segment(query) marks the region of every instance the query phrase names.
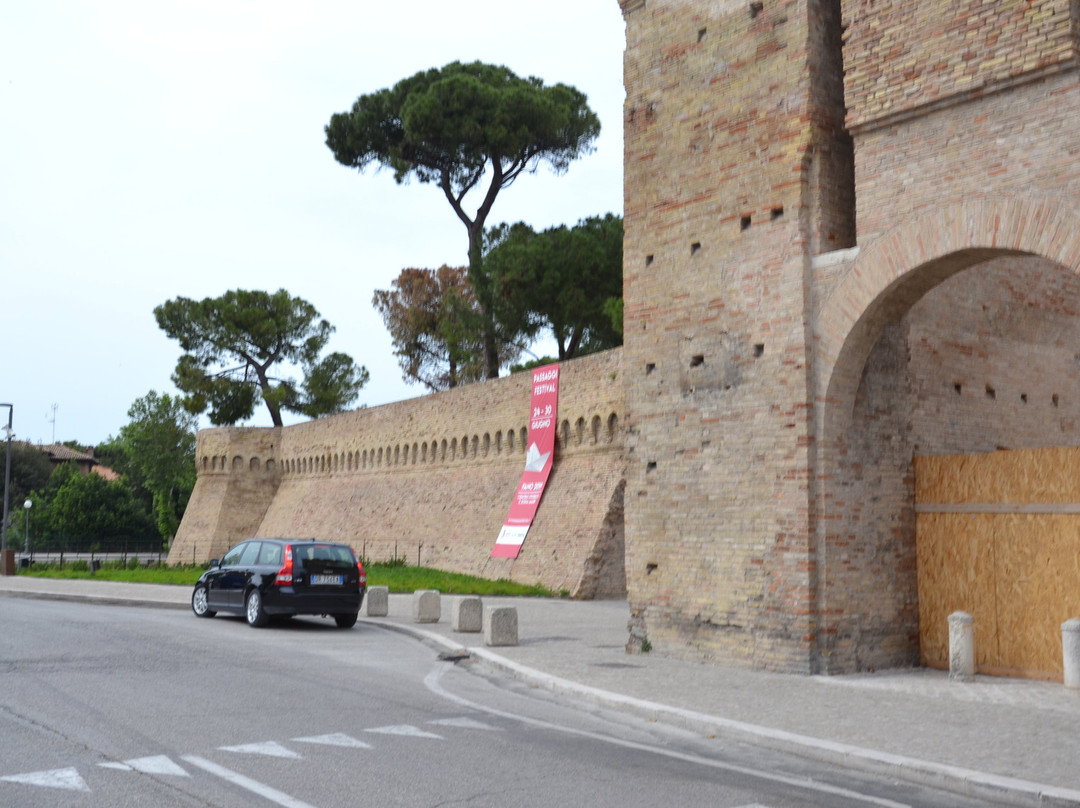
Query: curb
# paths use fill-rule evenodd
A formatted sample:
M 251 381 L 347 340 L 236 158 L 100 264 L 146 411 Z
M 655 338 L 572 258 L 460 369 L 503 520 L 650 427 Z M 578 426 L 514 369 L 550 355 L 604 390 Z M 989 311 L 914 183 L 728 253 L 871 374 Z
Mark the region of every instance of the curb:
M 551 692 L 585 699 L 602 707 L 632 714 L 649 721 L 656 721 L 707 735 L 715 735 L 776 751 L 966 796 L 1024 808 L 1077 808 L 1080 804 L 1080 791 L 1042 784 L 891 754 L 718 717 L 626 696 L 557 677 L 520 664 L 480 647 L 468 647 L 433 632 L 397 623 L 384 623 L 372 618 L 360 618 L 366 624 L 411 636 L 438 650 L 466 654 L 490 669 Z
M 166 601 L 142 598 L 127 598 L 115 596 L 72 594 L 28 591 L 12 590 L 0 590 L 0 597 L 70 602 L 89 603 L 100 605 L 110 605 L 165 609 L 190 609 L 190 603 L 175 603 Z

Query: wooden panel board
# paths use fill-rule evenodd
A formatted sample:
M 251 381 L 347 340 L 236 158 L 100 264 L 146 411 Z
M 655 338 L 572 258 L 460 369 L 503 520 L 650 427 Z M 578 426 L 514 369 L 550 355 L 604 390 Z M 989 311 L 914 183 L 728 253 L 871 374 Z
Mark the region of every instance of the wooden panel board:
M 1080 514 L 1066 512 L 1036 513 L 985 512 L 1039 503 L 1061 503 L 1060 511 L 1076 511 L 1080 495 L 1080 448 L 1066 448 L 998 452 L 985 455 L 916 458 L 917 541 L 921 662 L 930 667 L 948 668 L 948 615 L 959 609 L 973 614 L 977 669 L 982 672 L 1061 679 L 1062 675 L 1061 622 L 1080 615 Z M 948 508 L 951 512 L 934 512 L 935 504 Z M 971 512 L 956 512 L 966 502 Z

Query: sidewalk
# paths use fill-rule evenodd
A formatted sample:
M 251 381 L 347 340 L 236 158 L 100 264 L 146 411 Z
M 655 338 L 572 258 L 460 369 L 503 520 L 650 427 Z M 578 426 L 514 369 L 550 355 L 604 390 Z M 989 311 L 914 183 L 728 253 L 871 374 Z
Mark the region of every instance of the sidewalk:
M 514 605 L 518 610 L 519 646 L 487 649 L 482 635 L 451 632 L 451 596 L 442 597 L 442 620 L 431 625 L 412 622 L 412 595 L 390 595 L 389 617 L 360 617 L 364 623 L 406 633 L 440 649 L 466 649 L 475 660 L 540 687 L 585 698 L 598 704 L 700 732 L 721 736 L 993 800 L 1005 805 L 1080 806 L 1080 693 L 1054 683 L 983 677 L 968 685 L 948 681 L 947 672 L 919 669 L 833 677 L 780 675 L 666 659 L 656 654 L 625 654 L 628 614 L 626 602 L 484 597 L 484 605 Z M 0 596 L 38 597 L 189 609 L 190 591 L 185 587 L 13 577 L 0 577 Z

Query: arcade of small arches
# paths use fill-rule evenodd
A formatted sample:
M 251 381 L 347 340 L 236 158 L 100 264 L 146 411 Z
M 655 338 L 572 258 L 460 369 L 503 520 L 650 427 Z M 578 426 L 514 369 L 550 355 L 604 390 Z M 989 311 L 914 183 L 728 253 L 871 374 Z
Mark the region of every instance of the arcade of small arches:
M 528 428 L 522 428 L 495 432 L 494 437 L 489 433 L 413 443 L 305 457 L 288 458 L 281 461 L 281 473 L 285 475 L 318 474 L 361 471 L 426 464 L 474 460 L 526 452 Z M 610 413 L 606 420 L 595 414 L 589 422 L 581 416 L 572 425 L 569 419 L 562 420 L 557 435 L 557 450 L 564 451 L 579 447 L 594 447 L 614 444 L 619 433 L 619 419 L 616 413 Z M 234 456 L 230 464 L 226 456 L 202 456 L 200 472 L 243 472 L 274 474 L 278 468 L 273 458 L 263 462 L 256 456 L 245 462 L 242 456 Z

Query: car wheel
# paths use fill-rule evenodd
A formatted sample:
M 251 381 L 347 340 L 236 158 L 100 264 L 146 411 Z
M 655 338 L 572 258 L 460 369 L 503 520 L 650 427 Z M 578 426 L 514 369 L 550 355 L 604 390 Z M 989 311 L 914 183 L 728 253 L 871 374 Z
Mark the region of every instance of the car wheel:
M 194 589 L 191 602 L 194 614 L 199 617 L 210 618 L 216 616 L 216 611 L 210 610 L 208 606 L 208 588 L 203 584 L 199 584 Z
M 339 628 L 349 628 L 355 625 L 357 621 L 358 615 L 357 613 L 348 613 L 344 614 L 337 614 L 333 615 L 335 622 Z
M 253 627 L 263 627 L 268 623 L 269 618 L 263 606 L 261 594 L 258 589 L 252 589 L 247 596 L 245 613 L 248 624 Z

